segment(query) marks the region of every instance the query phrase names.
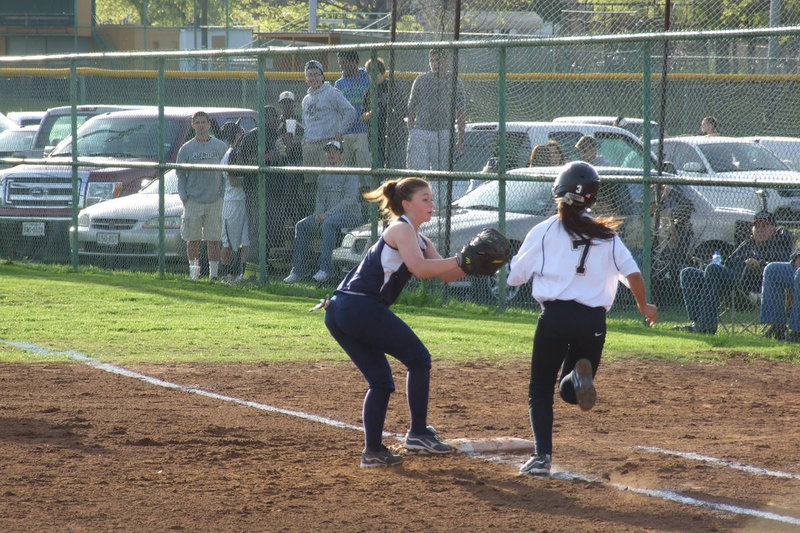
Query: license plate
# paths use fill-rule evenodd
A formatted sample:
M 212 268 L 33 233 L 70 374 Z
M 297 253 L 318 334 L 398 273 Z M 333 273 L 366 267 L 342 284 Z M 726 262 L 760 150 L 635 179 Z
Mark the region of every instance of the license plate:
M 45 222 L 22 222 L 22 235 L 32 237 L 41 237 L 45 235 Z
M 97 241 L 98 245 L 111 246 L 117 246 L 119 243 L 119 233 L 97 233 Z

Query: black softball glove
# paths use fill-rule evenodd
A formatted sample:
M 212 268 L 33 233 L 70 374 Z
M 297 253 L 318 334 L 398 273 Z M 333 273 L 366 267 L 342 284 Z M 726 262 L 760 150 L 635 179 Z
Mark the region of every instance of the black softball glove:
M 459 267 L 467 274 L 492 276 L 510 259 L 510 243 L 506 237 L 494 228 L 485 228 L 456 254 Z

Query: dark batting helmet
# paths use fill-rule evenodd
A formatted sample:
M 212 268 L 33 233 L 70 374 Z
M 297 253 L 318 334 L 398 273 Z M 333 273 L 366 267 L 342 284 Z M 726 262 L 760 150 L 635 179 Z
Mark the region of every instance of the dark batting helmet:
M 581 161 L 577 161 L 568 164 L 555 180 L 552 190 L 552 194 L 556 201 L 587 208 L 592 206 L 596 199 L 600 182 L 600 178 L 592 165 Z

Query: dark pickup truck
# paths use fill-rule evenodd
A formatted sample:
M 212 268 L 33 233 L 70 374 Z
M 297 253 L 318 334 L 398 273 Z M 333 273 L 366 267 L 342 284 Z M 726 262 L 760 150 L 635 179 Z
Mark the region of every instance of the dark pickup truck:
M 66 261 L 69 256 L 69 230 L 73 197 L 71 166 L 54 165 L 23 165 L 0 171 L 0 256 L 6 258 L 28 258 L 52 261 Z M 78 208 L 134 193 L 157 175 L 156 171 L 123 167 L 126 161 L 158 161 L 158 109 L 153 106 L 139 109 L 102 114 L 89 119 L 78 130 L 78 147 L 79 161 L 104 165 L 99 167 L 78 167 Z M 166 162 L 175 162 L 180 145 L 193 137 L 190 118 L 198 108 L 165 107 L 164 151 Z M 203 108 L 212 119 L 212 134 L 218 133 L 221 126 L 228 121 L 238 121 L 246 130 L 256 126 L 257 111 L 238 108 Z M 58 144 L 49 157 L 55 160 L 71 161 L 73 145 L 70 137 Z

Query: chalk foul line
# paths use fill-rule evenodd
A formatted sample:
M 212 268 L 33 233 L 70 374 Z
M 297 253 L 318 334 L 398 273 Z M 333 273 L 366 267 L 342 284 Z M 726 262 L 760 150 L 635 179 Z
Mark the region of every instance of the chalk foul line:
M 800 474 L 771 470 L 713 457 L 692 452 L 684 452 L 664 449 L 656 447 L 646 446 L 634 446 L 631 448 L 648 452 L 674 456 L 692 460 L 710 463 L 718 466 L 722 466 L 746 472 L 753 474 L 788 479 L 793 479 L 800 480 Z
M 286 409 L 215 393 L 191 386 L 182 385 L 129 370 L 74 351 L 56 351 L 30 343 L 12 341 L 0 338 L 0 343 L 43 355 L 66 357 L 106 372 L 139 380 L 152 385 L 199 395 L 205 397 L 233 403 L 265 411 L 283 414 L 336 427 L 364 432 L 363 427 L 308 413 Z M 727 504 L 716 503 L 685 496 L 673 491 L 637 488 L 617 483 L 610 483 L 581 474 L 564 471 L 556 471 L 551 477 L 571 481 L 577 480 L 599 483 L 619 490 L 632 492 L 681 504 L 717 510 L 735 514 L 746 515 L 800 526 L 800 518 L 788 516 Z M 385 436 L 401 439 L 404 436 L 385 432 Z M 637 447 L 648 451 L 652 451 L 647 447 Z M 508 462 L 498 458 L 500 462 Z

